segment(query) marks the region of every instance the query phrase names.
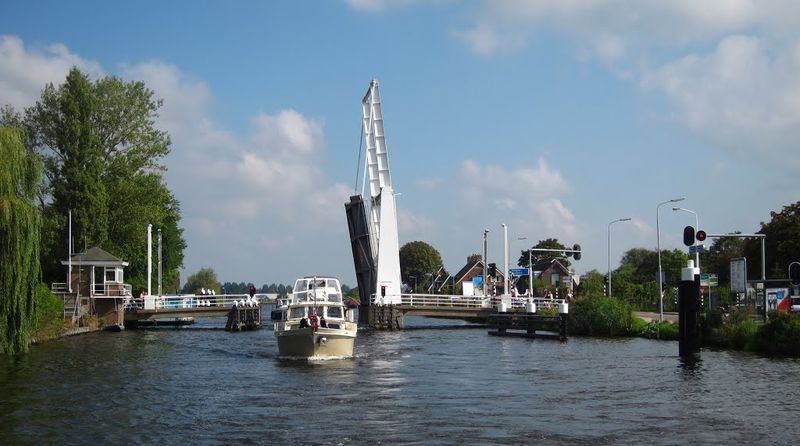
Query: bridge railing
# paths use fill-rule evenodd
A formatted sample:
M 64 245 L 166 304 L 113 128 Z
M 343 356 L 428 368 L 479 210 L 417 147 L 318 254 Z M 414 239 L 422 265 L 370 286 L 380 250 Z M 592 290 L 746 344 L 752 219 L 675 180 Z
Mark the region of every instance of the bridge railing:
M 473 296 L 453 295 L 431 294 L 400 294 L 401 305 L 423 307 L 458 308 L 490 308 L 499 304 L 502 300 L 504 296 Z M 564 303 L 565 299 L 532 298 L 521 296 L 511 296 L 511 308 L 524 308 L 529 301 L 531 301 L 536 304 L 537 308 L 559 308 L 559 304 Z M 371 304 L 381 305 L 385 301 L 396 301 L 396 295 L 386 296 L 382 299 L 374 294 L 371 298 Z
M 188 295 L 173 295 L 155 296 L 155 309 L 168 309 L 217 308 L 231 308 L 235 302 L 239 302 L 246 301 L 250 296 L 246 294 L 206 295 L 186 294 Z M 125 309 L 144 309 L 144 298 L 130 298 L 125 304 Z M 253 297 L 261 304 L 269 301 L 267 294 L 256 293 Z

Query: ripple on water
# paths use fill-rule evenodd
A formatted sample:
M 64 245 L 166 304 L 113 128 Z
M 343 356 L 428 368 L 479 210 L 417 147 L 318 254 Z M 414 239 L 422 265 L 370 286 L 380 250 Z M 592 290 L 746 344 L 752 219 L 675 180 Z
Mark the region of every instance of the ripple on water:
M 237 333 L 214 329 L 221 320 L 208 319 L 188 328 L 90 334 L 36 346 L 29 355 L 0 363 L 0 444 L 29 443 L 83 444 L 100 443 L 284 444 L 289 443 L 336 444 L 402 443 L 407 444 L 570 444 L 793 443 L 799 431 L 791 417 L 775 415 L 799 411 L 800 387 L 785 384 L 800 375 L 800 362 L 725 351 L 703 351 L 699 362 L 685 365 L 677 356 L 677 343 L 635 339 L 609 340 L 575 337 L 566 342 L 488 336 L 485 328 L 466 328 L 453 322 L 408 318 L 417 328 L 398 332 L 360 331 L 353 359 L 320 362 L 284 361 L 277 358 L 277 347 L 271 330 Z M 424 323 L 438 326 L 426 330 Z

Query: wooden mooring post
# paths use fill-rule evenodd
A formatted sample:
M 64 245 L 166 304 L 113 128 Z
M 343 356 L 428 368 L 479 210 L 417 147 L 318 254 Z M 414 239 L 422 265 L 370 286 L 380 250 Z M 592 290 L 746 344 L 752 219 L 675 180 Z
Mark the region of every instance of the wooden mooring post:
M 243 306 L 236 305 L 231 308 L 229 312 L 225 328 L 228 331 L 234 331 L 253 330 L 260 329 L 262 325 L 261 320 L 261 309 L 259 305 L 253 307 L 241 305 Z

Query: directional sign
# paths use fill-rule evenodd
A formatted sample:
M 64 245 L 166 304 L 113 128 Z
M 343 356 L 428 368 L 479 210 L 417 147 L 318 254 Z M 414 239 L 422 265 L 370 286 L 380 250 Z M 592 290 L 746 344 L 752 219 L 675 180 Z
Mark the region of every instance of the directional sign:
M 702 273 L 701 275 L 700 273 L 700 278 L 701 286 L 707 287 L 714 286 L 718 286 L 718 275 L 716 274 L 708 274 Z
M 689 253 L 691 254 L 700 253 L 704 252 L 704 245 L 694 245 L 689 247 Z
M 514 268 L 509 270 L 510 276 L 519 276 L 517 277 L 525 276 L 529 275 L 529 269 L 527 268 Z

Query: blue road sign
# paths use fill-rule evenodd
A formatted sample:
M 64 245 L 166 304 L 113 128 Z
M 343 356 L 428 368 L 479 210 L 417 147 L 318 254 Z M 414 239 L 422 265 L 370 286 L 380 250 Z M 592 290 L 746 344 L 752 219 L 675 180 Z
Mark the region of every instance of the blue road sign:
M 700 253 L 704 252 L 704 245 L 694 245 L 689 247 L 689 253 L 692 254 L 696 253 Z
M 510 276 L 525 276 L 529 275 L 529 269 L 527 268 L 513 268 L 509 270 Z

